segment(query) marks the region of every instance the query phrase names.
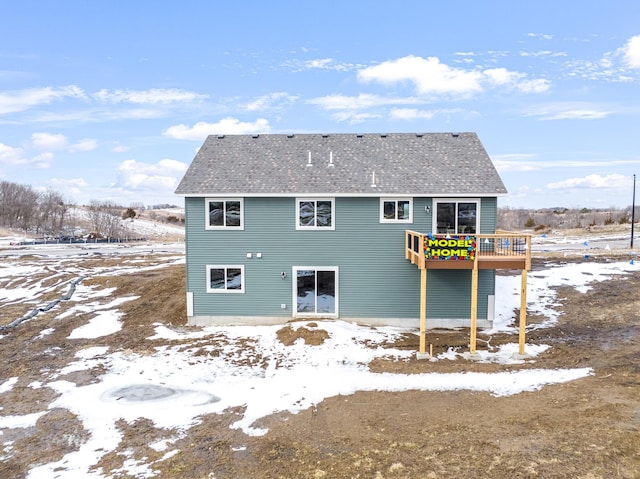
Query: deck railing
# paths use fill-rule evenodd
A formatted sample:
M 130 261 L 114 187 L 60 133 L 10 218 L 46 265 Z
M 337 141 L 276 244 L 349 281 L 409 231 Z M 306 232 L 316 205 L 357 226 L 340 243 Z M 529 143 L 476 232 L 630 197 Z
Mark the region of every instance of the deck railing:
M 452 261 L 451 267 L 461 267 L 460 261 L 467 262 L 469 269 L 473 267 L 473 260 L 481 263 L 490 262 L 499 268 L 501 263 L 504 267 L 510 268 L 521 263 L 523 269 L 530 269 L 531 253 L 531 235 L 500 231 L 494 234 L 475 234 L 471 235 L 461 234 L 452 235 L 438 234 L 424 234 L 409 230 L 406 230 L 405 258 L 422 269 L 427 268 L 436 261 L 440 268 L 444 267 L 443 261 Z M 438 251 L 429 251 L 428 244 L 439 245 L 443 248 Z M 439 257 L 437 253 L 442 253 Z

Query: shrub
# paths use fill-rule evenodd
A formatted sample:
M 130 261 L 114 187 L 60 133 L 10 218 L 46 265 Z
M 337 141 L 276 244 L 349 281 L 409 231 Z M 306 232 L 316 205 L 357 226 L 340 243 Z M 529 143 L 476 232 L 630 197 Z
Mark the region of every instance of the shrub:
M 129 209 L 128 207 L 124 213 L 123 212 L 122 219 L 136 218 L 137 214 L 134 209 L 129 207 Z
M 531 228 L 536 226 L 536 223 L 532 216 L 529 216 L 524 225 L 526 228 Z

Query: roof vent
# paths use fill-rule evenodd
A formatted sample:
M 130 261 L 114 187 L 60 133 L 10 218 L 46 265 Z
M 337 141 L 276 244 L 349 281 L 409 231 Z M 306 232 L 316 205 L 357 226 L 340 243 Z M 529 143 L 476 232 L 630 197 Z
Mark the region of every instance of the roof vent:
M 416 133 L 416 137 L 420 138 L 423 137 L 423 133 Z
M 357 139 L 358 138 L 362 138 L 363 136 L 363 134 L 356 134 Z
M 252 135 L 252 138 L 257 139 L 255 138 L 259 138 L 260 135 L 259 134 L 256 134 Z
M 218 137 L 216 138 L 221 139 L 225 138 L 225 135 L 224 134 L 220 134 L 216 136 Z
M 330 136 L 327 134 L 322 134 L 322 138 L 327 138 Z
M 335 166 L 333 162 L 333 155 L 331 151 L 330 153 L 329 162 L 328 167 L 333 167 Z
M 372 175 L 372 182 L 371 186 L 372 188 L 376 188 L 377 187 L 376 180 L 375 172 L 373 172 Z
M 309 150 L 308 155 L 308 162 L 306 166 L 309 167 L 313 166 L 312 164 L 311 157 L 311 153 Z
M 380 134 L 381 138 L 386 138 L 387 136 L 387 134 L 381 134 L 381 136 Z
M 294 136 L 294 134 L 287 134 L 287 138 L 293 138 Z
M 452 137 L 456 138 L 459 137 L 459 133 L 452 133 L 452 135 L 451 133 Z

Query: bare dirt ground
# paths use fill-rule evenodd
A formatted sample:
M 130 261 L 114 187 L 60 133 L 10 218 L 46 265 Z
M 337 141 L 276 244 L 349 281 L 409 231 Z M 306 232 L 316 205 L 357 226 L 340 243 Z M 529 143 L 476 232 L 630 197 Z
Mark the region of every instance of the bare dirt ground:
M 206 417 L 175 444 L 180 453 L 153 466 L 163 478 L 472 478 L 640 478 L 640 272 L 598 283 L 584 295 L 568 287 L 559 292 L 562 314 L 556 326 L 529 332 L 527 341 L 552 346 L 533 363 L 511 366 L 463 361 L 378 361 L 370 365 L 372 370 L 410 373 L 500 371 L 527 368 L 593 368 L 593 376 L 507 397 L 496 397 L 481 392 L 360 392 L 350 396 L 333 397 L 300 414 L 278 414 L 259 421 L 270 431 L 262 437 L 248 437 L 228 426 L 236 420 L 238 410 Z M 40 404 L 51 402 L 54 394 L 48 387 L 22 394 L 43 369 L 60 367 L 74 359 L 75 351 L 88 346 L 105 346 L 142 353 L 152 350 L 153 322 L 181 325 L 185 322 L 184 265 L 159 270 L 87 281 L 104 281 L 126 295 L 140 295 L 140 299 L 122 304 L 124 328 L 120 332 L 101 338 L 69 341 L 69 332 L 84 322 L 82 317 L 70 317 L 57 323 L 53 333 L 38 341 L 31 341 L 45 328 L 46 314 L 7 332 L 0 342 L 1 378 L 20 376 L 17 386 L 3 396 L 3 415 L 25 414 L 42 409 Z M 14 441 L 11 458 L 0 462 L 0 479 L 24 478 L 31 464 L 55 461 L 76 448 L 86 433 L 75 416 L 64 409 L 52 409 L 38 421 L 36 427 L 15 431 L 1 440 Z M 162 455 L 147 446 L 161 435 L 152 422 L 142 419 L 133 424 L 121 423 L 124 439 L 118 450 L 105 456 L 99 464 L 107 472 L 122 466 L 122 451 L 128 450 L 135 457 L 158 457 Z M 434 345 L 434 355 L 453 345 L 468 349 L 469 331 L 431 331 L 427 340 Z M 99 369 L 72 373 L 64 378 L 77 384 L 90 384 L 100 373 Z M 418 336 L 408 334 L 394 346 L 418 350 Z M 492 336 L 493 345 L 517 341 L 517 336 Z M 279 336 L 283 343 L 291 342 L 292 329 L 284 327 Z M 324 339 L 316 330 L 309 344 Z M 534 269 L 548 259 L 536 259 Z M 133 477 L 115 473 L 113 477 Z M 237 451 L 236 444 L 247 446 Z

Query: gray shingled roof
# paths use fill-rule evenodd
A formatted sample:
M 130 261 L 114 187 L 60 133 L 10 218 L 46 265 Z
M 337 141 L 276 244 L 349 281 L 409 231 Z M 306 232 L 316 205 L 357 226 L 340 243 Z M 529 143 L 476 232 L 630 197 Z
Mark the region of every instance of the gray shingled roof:
M 402 134 L 349 134 L 243 135 L 209 136 L 200 149 L 176 190 L 176 194 L 186 196 L 208 196 L 219 195 L 258 196 L 322 194 L 344 195 L 477 196 L 498 196 L 506 193 L 506 189 L 488 155 L 475 133 L 440 133 Z M 312 166 L 308 166 L 310 153 Z

